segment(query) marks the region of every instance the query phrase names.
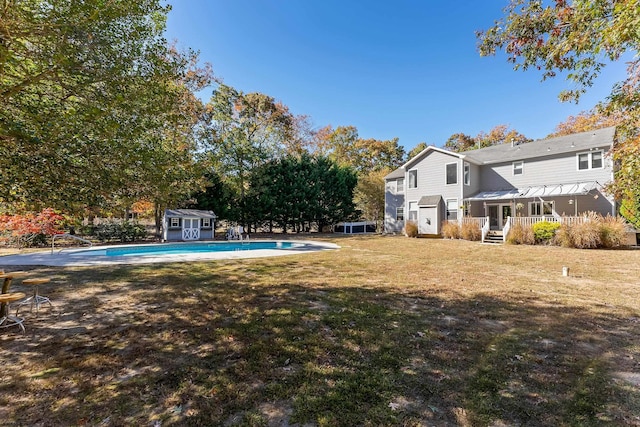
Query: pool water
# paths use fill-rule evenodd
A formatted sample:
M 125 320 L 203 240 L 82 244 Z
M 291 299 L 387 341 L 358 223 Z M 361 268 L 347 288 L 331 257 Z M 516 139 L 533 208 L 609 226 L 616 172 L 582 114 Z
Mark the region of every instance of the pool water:
M 102 249 L 92 249 L 76 251 L 71 254 L 73 256 L 89 256 L 93 255 L 100 256 L 124 257 L 131 256 L 152 256 L 170 254 L 185 254 L 219 252 L 247 251 L 258 250 L 282 250 L 308 247 L 307 243 L 291 242 L 274 241 L 248 242 L 208 242 L 186 243 L 177 243 L 155 244 L 117 247 Z

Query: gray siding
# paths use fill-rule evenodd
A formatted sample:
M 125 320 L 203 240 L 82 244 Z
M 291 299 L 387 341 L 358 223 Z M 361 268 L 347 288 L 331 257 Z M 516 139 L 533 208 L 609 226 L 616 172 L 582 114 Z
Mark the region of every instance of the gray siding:
M 396 217 L 397 207 L 404 207 L 405 203 L 405 194 L 396 192 L 396 179 L 388 179 L 385 184 L 385 206 L 384 229 L 386 233 L 398 233 L 402 231 L 404 226 L 404 221 L 396 221 Z M 405 207 L 405 219 L 407 214 Z M 406 187 L 406 180 L 405 182 L 405 189 Z
M 530 186 L 549 185 L 590 181 L 598 181 L 601 185 L 609 182 L 612 178 L 611 160 L 606 156 L 604 160 L 604 167 L 600 169 L 588 170 L 578 170 L 576 153 L 566 154 L 526 160 L 523 161 L 523 175 L 513 175 L 513 161 L 486 166 L 482 169 L 481 178 L 483 191 L 517 188 L 521 189 Z
M 468 197 L 477 193 L 481 191 L 482 187 L 482 182 L 481 167 L 475 164 L 469 163 L 470 167 L 470 185 L 463 185 L 463 189 L 464 193 L 463 197 Z
M 409 189 L 407 187 L 406 194 L 407 201 L 419 201 L 422 196 L 442 195 L 444 203 L 440 210 L 441 218 L 446 218 L 446 203 L 447 199 L 455 199 L 458 207 L 462 202 L 463 172 L 463 162 L 455 153 L 449 154 L 433 150 L 425 154 L 420 162 L 413 164 L 413 167 L 408 168 L 407 174 L 412 170 L 417 170 L 417 188 Z M 446 185 L 446 165 L 450 163 L 455 163 L 458 165 L 457 172 L 458 177 L 457 184 Z M 408 212 L 405 212 L 406 217 L 408 218 Z M 460 210 L 457 217 L 461 216 Z M 473 182 L 473 170 L 472 172 L 472 184 Z M 438 231 L 440 228 L 440 224 L 438 224 Z
M 417 188 L 411 189 L 407 188 L 406 193 L 407 200 L 419 200 L 422 196 L 435 195 L 442 195 L 443 199 L 454 198 L 461 198 L 462 174 L 462 162 L 457 156 L 443 153 L 436 151 L 431 151 L 424 156 L 423 160 L 407 170 L 417 170 Z M 446 172 L 445 165 L 449 163 L 458 163 L 458 183 L 454 185 L 446 185 Z

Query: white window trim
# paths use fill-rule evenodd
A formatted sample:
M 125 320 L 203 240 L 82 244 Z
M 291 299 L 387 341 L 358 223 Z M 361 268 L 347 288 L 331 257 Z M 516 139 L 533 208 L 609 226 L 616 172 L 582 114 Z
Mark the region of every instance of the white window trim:
M 467 186 L 471 186 L 471 171 L 470 164 L 467 162 L 463 162 L 463 184 Z
M 405 219 L 404 210 L 404 206 L 400 206 L 402 207 L 396 207 L 396 213 L 395 220 L 398 221 L 404 221 Z M 398 219 L 398 211 L 402 210 L 402 219 Z
M 408 213 L 406 217 L 408 221 L 409 220 L 417 221 L 418 220 L 419 210 L 418 201 L 409 201 L 407 205 L 408 207 Z M 415 218 L 411 219 L 411 213 L 414 212 L 415 214 Z M 414 204 L 416 209 L 415 210 L 411 210 L 412 203 L 413 204 Z
M 555 214 L 555 201 L 538 201 L 540 200 L 536 201 L 529 202 L 529 216 L 540 217 L 550 216 L 554 216 Z M 540 209 L 540 214 L 535 214 L 534 215 L 532 207 L 535 205 L 539 205 Z M 545 213 L 544 210 L 545 204 L 550 204 L 551 206 L 551 213 Z
M 211 222 L 211 218 L 202 218 L 201 224 L 201 228 L 210 228 L 212 227 Z
M 408 171 L 408 188 L 410 189 L 414 189 L 418 188 L 418 173 L 417 169 L 413 169 Z M 411 184 L 411 173 L 415 173 L 415 186 L 412 187 Z
M 398 178 L 396 181 L 396 194 L 404 194 L 404 185 L 405 179 L 403 178 Z M 400 185 L 400 183 L 402 180 L 402 185 Z
M 180 218 L 175 217 L 171 217 L 169 223 L 169 227 L 172 228 L 179 228 L 180 226 Z
M 460 211 L 457 198 L 451 198 L 445 200 L 446 214 L 446 219 L 449 220 L 449 212 L 455 211 L 456 213 L 456 219 L 457 221 L 460 217 Z M 455 209 L 449 209 L 449 202 L 454 202 L 456 203 L 452 203 L 455 205 Z
M 446 163 L 445 166 L 445 185 L 458 185 L 459 178 L 458 169 L 458 162 L 454 162 L 450 163 Z M 447 181 L 448 177 L 447 168 L 451 164 L 456 165 L 456 182 L 454 183 L 448 183 Z
M 593 170 L 597 170 L 604 169 L 605 165 L 605 161 L 604 150 L 598 149 L 600 150 L 595 150 L 586 152 L 576 153 L 576 168 L 578 172 Z M 601 157 L 601 166 L 596 168 L 592 167 L 593 163 L 593 153 L 600 153 Z M 586 155 L 584 154 L 588 155 L 588 167 L 585 169 L 580 169 L 580 162 L 579 160 L 581 155 Z
M 524 161 L 515 161 L 513 162 L 512 163 L 512 174 L 513 176 L 520 175 L 524 175 Z M 521 172 L 518 174 L 516 174 L 516 165 L 519 165 L 519 168 Z

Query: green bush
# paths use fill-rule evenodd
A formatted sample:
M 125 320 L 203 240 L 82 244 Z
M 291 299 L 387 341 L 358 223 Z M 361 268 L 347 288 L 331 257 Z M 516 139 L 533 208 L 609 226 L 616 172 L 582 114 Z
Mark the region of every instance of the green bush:
M 536 242 L 541 243 L 546 243 L 551 241 L 555 235 L 557 231 L 561 226 L 560 223 L 545 221 L 535 223 L 532 227 L 533 234 Z
M 147 234 L 145 227 L 136 222 L 122 221 L 124 222 L 114 221 L 109 221 L 93 226 L 91 230 L 92 235 L 102 242 L 117 240 L 121 242 L 131 242 L 145 238 Z

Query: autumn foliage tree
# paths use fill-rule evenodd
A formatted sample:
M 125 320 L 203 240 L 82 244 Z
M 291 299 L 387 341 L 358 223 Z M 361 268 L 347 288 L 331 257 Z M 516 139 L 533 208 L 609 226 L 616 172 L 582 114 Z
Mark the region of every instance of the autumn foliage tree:
M 532 140 L 512 128 L 511 130 L 508 125 L 502 124 L 496 126 L 486 133 L 483 131 L 479 132 L 474 138 L 462 133 L 453 134 L 446 142 L 444 147 L 452 151 L 460 152 L 507 143 L 514 143 L 519 144 L 529 142 Z
M 6 215 L 0 215 L 0 239 L 9 245 L 26 246 L 44 243 L 45 239 L 54 235 L 62 233 L 65 221 L 65 217 L 51 208 L 47 208 L 39 212 L 31 212 L 23 214 Z
M 564 121 L 558 124 L 553 132 L 547 137 L 555 137 L 562 136 L 620 125 L 624 122 L 624 118 L 618 111 L 611 114 L 605 113 L 602 107 L 595 107 L 588 111 L 584 111 L 575 116 L 570 116 Z

